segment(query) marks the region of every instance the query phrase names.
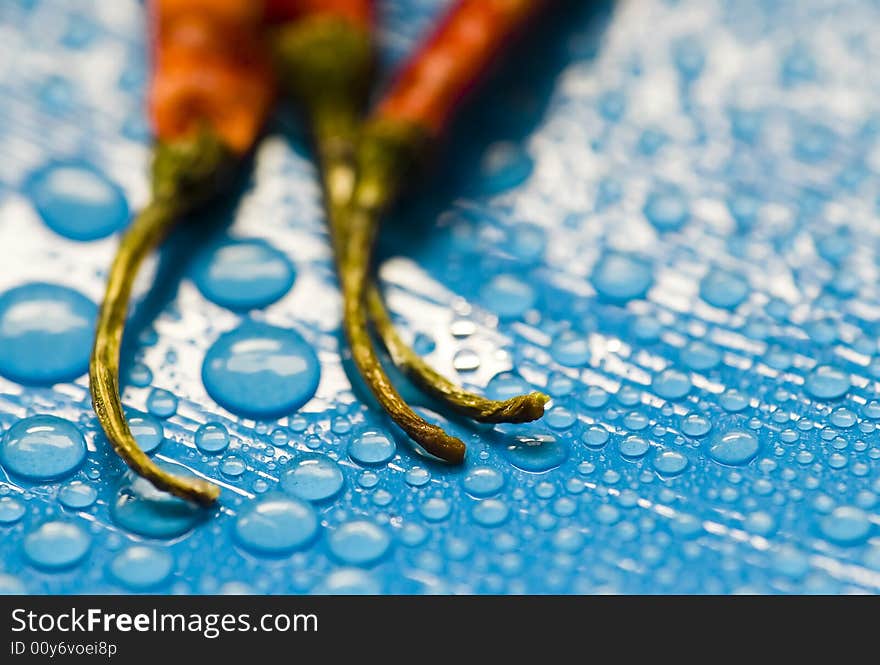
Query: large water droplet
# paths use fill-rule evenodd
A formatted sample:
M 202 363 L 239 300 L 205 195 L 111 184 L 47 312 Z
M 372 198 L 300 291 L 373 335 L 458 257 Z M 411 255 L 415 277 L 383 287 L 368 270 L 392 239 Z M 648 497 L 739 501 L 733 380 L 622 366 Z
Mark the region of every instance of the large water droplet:
M 282 477 L 281 484 L 283 489 L 301 499 L 309 501 L 323 501 L 336 495 L 342 488 L 344 481 L 343 473 L 338 464 L 327 456 L 315 454 L 299 459 L 293 469 L 289 469 Z
M 309 504 L 295 499 L 279 498 L 267 498 L 257 503 L 251 504 L 236 520 L 234 532 L 237 539 L 245 548 L 257 554 L 280 555 L 302 548 L 312 540 L 317 533 L 319 524 L 316 513 Z
M 136 545 L 126 549 L 113 559 L 110 566 L 111 573 L 121 583 L 133 591 L 141 591 L 155 587 L 166 581 L 170 576 L 174 566 L 174 559 L 169 551 L 148 546 Z
M 369 565 L 381 559 L 388 551 L 391 541 L 387 533 L 379 526 L 371 522 L 358 520 L 341 525 L 329 536 L 329 547 L 332 554 L 343 563 L 353 565 Z
M 749 285 L 744 276 L 730 271 L 715 269 L 708 272 L 700 282 L 700 295 L 702 299 L 712 306 L 725 309 L 734 309 L 745 300 L 749 292 Z
M 651 224 L 660 231 L 672 231 L 681 228 L 689 216 L 688 204 L 681 189 L 675 186 L 665 186 L 651 192 L 647 198 L 643 210 L 646 217 Z
M 351 458 L 358 463 L 370 465 L 385 463 L 393 457 L 396 451 L 396 445 L 393 438 L 378 430 L 367 430 L 354 437 L 349 444 L 348 451 Z
M 19 421 L 6 432 L 0 442 L 0 465 L 9 472 L 27 479 L 40 481 L 57 479 L 73 473 L 84 461 L 86 454 L 86 448 L 83 436 L 79 429 L 67 420 L 48 415 L 37 415 Z
M 154 452 L 165 439 L 163 426 L 156 418 L 151 415 L 132 412 L 128 414 L 128 422 L 131 432 L 141 449 L 146 453 Z
M 77 291 L 61 286 L 43 283 L 31 283 L 11 289 L 0 295 L 0 374 L 16 382 L 29 385 L 49 385 L 73 380 L 87 371 L 97 311 L 95 304 Z
M 613 302 L 623 302 L 636 298 L 641 298 L 647 293 L 653 283 L 653 268 L 649 262 L 634 255 L 611 251 L 604 254 L 594 266 L 590 280 L 599 295 Z
M 494 277 L 481 288 L 480 295 L 481 301 L 486 308 L 495 313 L 500 317 L 507 319 L 520 317 L 536 303 L 536 293 L 532 286 L 512 274 L 501 274 Z
M 843 506 L 834 509 L 831 513 L 823 517 L 820 523 L 821 532 L 827 539 L 839 545 L 849 546 L 861 544 L 866 541 L 871 532 L 872 526 L 869 516 L 862 509 L 850 506 Z
M 209 422 L 199 427 L 194 436 L 195 445 L 202 451 L 208 453 L 218 453 L 223 451 L 229 446 L 229 435 L 227 429 L 220 423 Z
M 284 254 L 263 240 L 249 239 L 245 240 L 227 240 L 199 258 L 194 269 L 193 278 L 196 285 L 206 298 L 219 305 L 237 311 L 266 307 L 283 297 L 291 288 L 295 279 L 295 268 Z
M 156 488 L 147 480 L 136 475 L 132 472 L 127 472 L 113 502 L 110 506 L 110 515 L 118 525 L 134 533 L 152 538 L 164 539 L 175 538 L 191 530 L 203 515 L 202 511 L 195 505 Z M 178 475 L 192 475 L 183 467 L 160 462 L 158 466 Z
M 249 322 L 236 329 L 221 335 L 207 351 L 202 369 L 202 378 L 209 395 L 223 407 L 237 414 L 258 419 L 274 418 L 293 412 L 306 403 L 315 394 L 320 376 L 320 365 L 312 347 L 295 331 L 253 322 Z
M 75 523 L 56 521 L 51 521 L 43 524 L 26 536 L 23 542 L 24 553 L 30 562 L 35 566 L 48 569 L 63 569 L 72 567 L 81 561 L 86 555 L 91 545 L 91 538 L 87 532 Z
M 566 444 L 550 434 L 544 433 L 537 433 L 533 434 L 521 434 L 516 436 L 514 442 L 506 446 L 505 455 L 510 463 L 521 470 L 533 473 L 542 473 L 558 467 L 568 458 L 569 451 Z
M 504 476 L 496 470 L 490 467 L 474 467 L 467 472 L 462 481 L 464 489 L 470 494 L 477 497 L 485 497 L 493 495 L 500 491 L 504 484 Z
M 806 377 L 804 388 L 809 395 L 817 399 L 828 400 L 840 398 L 849 390 L 851 384 L 849 375 L 833 367 L 825 365 L 819 365 Z
M 23 504 L 15 498 L 5 496 L 0 498 L 0 525 L 7 526 L 16 523 L 22 518 L 25 513 L 25 508 Z
M 730 466 L 737 466 L 746 464 L 755 457 L 759 449 L 759 443 L 757 439 L 752 433 L 739 430 L 733 430 L 721 434 L 712 440 L 708 450 L 709 457 L 722 464 Z
M 105 237 L 122 228 L 127 222 L 129 215 L 128 205 L 121 189 L 89 165 L 78 163 L 51 163 L 42 167 L 30 175 L 23 188 L 47 226 L 57 233 L 73 240 L 90 241 Z

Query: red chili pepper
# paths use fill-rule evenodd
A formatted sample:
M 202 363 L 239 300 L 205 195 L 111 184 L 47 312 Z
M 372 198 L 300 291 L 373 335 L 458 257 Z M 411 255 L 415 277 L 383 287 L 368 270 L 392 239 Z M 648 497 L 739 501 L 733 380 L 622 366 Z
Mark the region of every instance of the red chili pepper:
M 127 423 L 119 392 L 119 361 L 121 341 L 133 284 L 143 259 L 154 250 L 180 217 L 224 190 L 226 174 L 252 146 L 274 99 L 274 78 L 261 41 L 260 4 L 249 0 L 153 0 L 150 4 L 153 62 L 148 104 L 156 136 L 152 175 L 153 198 L 126 230 L 109 272 L 105 295 L 99 313 L 89 370 L 93 409 L 114 450 L 132 470 L 160 489 L 208 506 L 219 497 L 219 488 L 204 479 L 178 476 L 161 469 L 140 449 Z
M 450 462 L 462 462 L 466 444 L 414 414 L 394 389 L 383 370 L 369 339 L 367 306 L 385 340 L 392 325 L 373 315 L 375 298 L 370 289 L 373 244 L 379 228 L 379 218 L 430 141 L 441 133 L 458 101 L 466 94 L 516 30 L 521 28 L 542 2 L 535 0 L 457 0 L 422 48 L 410 59 L 368 121 L 361 137 L 357 163 L 357 185 L 342 225 L 347 235 L 338 265 L 343 294 L 344 328 L 358 369 L 380 404 L 407 434 L 434 455 Z M 492 404 L 456 389 L 438 375 L 421 367 L 415 381 L 477 420 L 523 422 L 542 417 L 548 397 L 537 392 Z M 416 357 L 391 343 L 388 350 L 405 365 Z
M 521 28 L 532 14 L 543 4 L 542 0 L 457 0 L 425 43 L 410 59 L 375 111 L 375 117 L 413 123 L 433 134 L 440 133 L 455 106 L 485 70 L 514 32 Z
M 207 124 L 222 137 L 233 151 L 243 153 L 250 148 L 265 120 L 274 97 L 274 88 L 271 67 L 261 39 L 259 4 L 248 0 L 157 0 L 151 4 L 153 35 L 153 67 L 149 104 L 156 135 L 160 140 L 172 140 L 190 135 L 202 125 Z
M 374 3 L 370 0 L 265 0 L 265 20 L 269 23 L 280 23 L 293 21 L 308 16 L 323 15 L 346 19 L 356 24 L 366 27 L 372 25 L 374 14 Z

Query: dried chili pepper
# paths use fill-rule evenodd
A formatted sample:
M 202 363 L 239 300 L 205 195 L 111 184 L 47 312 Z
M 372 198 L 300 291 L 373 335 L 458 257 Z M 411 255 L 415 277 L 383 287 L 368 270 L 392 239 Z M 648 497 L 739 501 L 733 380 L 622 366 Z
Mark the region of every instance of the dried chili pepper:
M 430 453 L 454 463 L 463 460 L 465 444 L 414 414 L 392 387 L 370 342 L 366 306 L 373 315 L 377 301 L 368 288 L 374 241 L 379 227 L 379 218 L 431 142 L 440 135 L 456 105 L 511 37 L 542 3 L 536 0 L 457 0 L 422 48 L 414 55 L 366 123 L 360 138 L 356 166 L 357 182 L 342 224 L 345 234 L 340 263 L 344 308 L 344 325 L 356 365 L 379 402 L 397 424 Z M 548 398 L 539 392 L 509 400 L 506 411 L 481 413 L 484 404 L 467 401 L 460 391 L 437 375 L 431 376 L 422 364 L 417 372 L 409 372 L 421 386 L 447 397 L 455 397 L 472 417 L 493 422 L 505 420 L 526 421 L 540 417 Z M 414 366 L 415 355 L 402 344 L 396 344 L 393 327 L 382 307 L 375 321 L 395 361 L 405 368 Z
M 270 20 L 287 22 L 275 37 L 282 83 L 303 104 L 312 123 L 321 164 L 332 234 L 339 258 L 345 245 L 344 209 L 350 201 L 356 174 L 354 161 L 358 129 L 358 114 L 364 100 L 372 62 L 370 36 L 373 3 L 369 0 L 335 0 L 329 3 L 310 0 L 268 0 L 267 13 Z M 367 290 L 367 304 L 369 315 L 393 362 L 424 390 L 462 415 L 484 422 L 525 422 L 541 417 L 547 398 L 537 393 L 501 401 L 490 400 L 460 388 L 431 368 L 398 335 L 371 275 Z M 412 423 L 422 432 L 432 427 L 413 412 L 390 385 L 370 344 L 373 367 L 383 374 L 384 397 L 395 420 Z M 442 431 L 434 431 L 434 439 L 444 441 Z M 449 444 L 463 453 L 463 443 Z M 458 458 L 457 452 L 445 457 Z
M 90 387 L 94 410 L 115 451 L 134 471 L 160 489 L 207 506 L 219 496 L 219 487 L 202 479 L 178 477 L 161 469 L 141 450 L 128 427 L 121 401 L 118 382 L 120 346 L 133 283 L 143 259 L 156 248 L 177 220 L 220 192 L 242 156 L 252 147 L 274 98 L 274 80 L 261 43 L 259 6 L 249 0 L 155 0 L 151 3 L 153 66 L 148 104 L 156 138 L 151 176 L 152 198 L 125 232 L 109 272 L 105 296 L 100 309 L 90 365 Z

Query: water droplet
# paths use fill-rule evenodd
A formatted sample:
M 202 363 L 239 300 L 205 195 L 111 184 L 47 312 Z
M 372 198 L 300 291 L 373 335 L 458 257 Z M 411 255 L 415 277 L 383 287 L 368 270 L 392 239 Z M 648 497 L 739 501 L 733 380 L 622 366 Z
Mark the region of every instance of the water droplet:
M 86 447 L 82 433 L 69 421 L 51 415 L 37 415 L 18 421 L 4 435 L 0 445 L 0 465 L 10 473 L 32 480 L 41 481 L 58 479 L 73 473 L 84 461 L 86 454 Z
M 311 590 L 312 594 L 323 595 L 378 595 L 382 593 L 382 586 L 377 580 L 365 571 L 354 569 L 337 569 L 332 572 L 320 583 Z
M 820 523 L 820 530 L 825 537 L 836 544 L 846 546 L 857 545 L 866 541 L 872 530 L 870 518 L 862 509 L 850 506 L 843 506 L 834 509 L 831 513 L 823 517 Z
M 247 549 L 257 554 L 274 555 L 285 554 L 301 548 L 310 542 L 316 536 L 319 526 L 318 519 L 312 507 L 307 503 L 293 499 L 276 497 L 266 499 L 253 503 L 244 510 L 235 522 L 234 530 L 237 540 Z
M 24 554 L 35 567 L 50 569 L 63 569 L 72 567 L 84 559 L 91 545 L 91 538 L 88 533 L 75 523 L 56 521 L 51 521 L 43 524 L 25 536 L 23 543 Z
M 476 497 L 485 497 L 493 495 L 500 491 L 504 484 L 504 476 L 496 470 L 490 467 L 475 467 L 468 471 L 463 478 L 462 483 L 465 490 L 470 494 Z
M 687 220 L 689 215 L 688 203 L 681 189 L 676 186 L 665 186 L 651 192 L 647 198 L 643 210 L 646 218 L 652 225 L 660 231 L 673 231 L 682 227 Z
M 311 346 L 295 331 L 253 322 L 247 322 L 238 328 L 221 335 L 207 351 L 202 369 L 203 382 L 210 396 L 220 405 L 236 414 L 257 419 L 275 418 L 296 411 L 315 394 L 320 376 L 320 364 Z
M 178 400 L 172 393 L 163 389 L 155 388 L 149 392 L 146 404 L 148 410 L 151 414 L 160 418 L 167 418 L 175 414 L 178 406 Z
M 477 370 L 480 366 L 480 356 L 474 351 L 470 349 L 462 349 L 457 351 L 453 358 L 453 367 L 459 372 L 469 372 Z
M 21 580 L 11 575 L 0 573 L 0 595 L 25 595 L 27 590 Z
M 666 369 L 653 377 L 652 384 L 655 393 L 662 398 L 670 400 L 677 400 L 683 398 L 690 392 L 692 385 L 690 378 L 687 374 L 674 369 Z
M 609 433 L 605 428 L 598 425 L 592 425 L 582 434 L 582 440 L 589 448 L 600 448 L 604 446 L 609 439 Z
M 681 430 L 684 434 L 691 437 L 700 437 L 705 435 L 711 430 L 711 421 L 704 415 L 697 413 L 691 413 L 686 416 L 682 422 Z
M 633 255 L 610 251 L 605 253 L 594 266 L 590 279 L 591 283 L 601 297 L 614 302 L 623 302 L 645 296 L 653 283 L 653 269 L 650 263 L 645 260 Z
M 60 235 L 78 241 L 89 241 L 103 238 L 123 228 L 129 219 L 129 208 L 121 188 L 91 166 L 83 163 L 57 163 L 53 162 L 42 167 L 28 176 L 24 186 L 24 191 L 47 226 Z
M 152 383 L 153 377 L 152 371 L 144 363 L 137 362 L 132 365 L 127 374 L 128 380 L 133 386 L 142 388 L 148 386 Z
M 11 497 L 5 496 L 0 498 L 0 525 L 7 526 L 16 523 L 22 518 L 25 513 L 25 506 L 19 501 Z
M 542 473 L 558 467 L 568 458 L 568 449 L 567 445 L 552 435 L 545 433 L 537 433 L 533 434 L 520 434 L 515 437 L 515 441 L 506 447 L 505 454 L 510 463 L 521 470 L 533 473 Z
M 291 288 L 295 279 L 294 267 L 285 255 L 265 241 L 258 239 L 226 240 L 198 259 L 194 267 L 193 278 L 197 287 L 207 299 L 223 307 L 236 311 L 245 311 L 256 308 L 264 308 L 282 298 Z
M 194 442 L 198 449 L 207 453 L 218 453 L 223 451 L 229 446 L 229 435 L 227 429 L 220 423 L 211 422 L 203 424 L 199 427 L 194 436 Z
M 661 450 L 655 457 L 653 461 L 653 465 L 656 471 L 662 475 L 667 476 L 674 476 L 680 474 L 688 466 L 688 458 L 680 452 L 673 450 Z
M 335 496 L 343 488 L 344 480 L 342 471 L 337 463 L 325 455 L 316 455 L 304 456 L 297 461 L 296 465 L 282 476 L 281 483 L 283 489 L 301 499 L 309 501 L 323 501 Z
M 430 481 L 431 475 L 427 470 L 420 467 L 415 467 L 409 470 L 408 470 L 405 476 L 405 480 L 407 484 L 413 487 L 422 487 Z
M 575 413 L 561 406 L 556 406 L 545 413 L 544 420 L 547 425 L 556 430 L 564 430 L 570 428 L 577 421 L 577 417 Z
M 446 519 L 449 515 L 451 511 L 451 506 L 448 501 L 441 497 L 432 497 L 423 502 L 420 508 L 420 512 L 427 521 L 438 522 Z
M 350 456 L 353 460 L 362 464 L 375 465 L 382 464 L 392 459 L 396 451 L 396 445 L 393 438 L 378 430 L 366 430 L 355 437 L 349 444 L 348 451 Z
M 517 375 L 509 372 L 504 372 L 494 376 L 489 382 L 485 391 L 486 395 L 489 399 L 500 400 L 505 400 L 528 392 L 530 388 L 527 382 Z M 880 418 L 880 406 L 878 406 L 878 418 Z
M 749 292 L 749 285 L 744 276 L 730 271 L 719 269 L 711 269 L 701 280 L 699 289 L 701 298 L 709 304 L 715 307 L 733 310 L 745 300 Z
M 482 160 L 479 182 L 480 190 L 486 194 L 496 194 L 520 185 L 528 179 L 532 172 L 533 166 L 533 160 L 521 145 L 511 142 L 503 141 L 492 144 L 486 151 Z
M 698 371 L 706 371 L 714 368 L 721 362 L 721 353 L 715 348 L 707 345 L 700 341 L 696 341 L 691 343 L 682 350 L 681 355 L 681 360 L 688 368 Z
M 61 286 L 43 283 L 31 283 L 11 289 L 0 295 L 0 374 L 13 381 L 28 385 L 49 385 L 75 379 L 87 371 L 97 311 L 95 304 L 77 291 Z
M 633 459 L 639 458 L 645 455 L 650 448 L 649 443 L 643 438 L 636 436 L 628 436 L 620 442 L 619 449 L 622 456 Z
M 526 222 L 521 222 L 514 225 L 510 232 L 506 249 L 522 262 L 529 263 L 538 261 L 543 254 L 547 243 L 546 232 L 542 227 Z
M 562 365 L 569 367 L 578 367 L 588 364 L 590 357 L 590 348 L 588 336 L 572 331 L 566 330 L 557 335 L 554 339 L 550 348 L 550 352 L 554 360 Z
M 485 307 L 503 319 L 511 319 L 520 317 L 534 305 L 537 297 L 533 287 L 516 276 L 509 274 L 501 274 L 495 276 L 481 288 L 480 295 L 481 301 Z
M 509 509 L 507 504 L 497 499 L 484 499 L 476 504 L 472 511 L 472 516 L 475 522 L 486 527 L 495 527 L 504 523 L 509 518 Z
M 147 546 L 135 545 L 124 550 L 113 559 L 110 566 L 110 571 L 116 579 L 131 590 L 140 591 L 158 586 L 167 580 L 171 574 L 174 566 L 174 559 L 169 551 Z
M 849 390 L 851 384 L 849 375 L 833 367 L 825 365 L 819 365 L 806 378 L 804 386 L 806 392 L 815 399 L 828 400 L 840 398 Z
M 756 437 L 749 432 L 738 430 L 732 430 L 718 435 L 712 442 L 708 450 L 709 456 L 715 461 L 728 466 L 736 466 L 746 464 L 755 457 L 759 449 L 759 443 Z
M 61 504 L 67 508 L 74 510 L 81 510 L 90 507 L 96 501 L 97 495 L 97 491 L 92 485 L 79 481 L 72 481 L 61 488 L 58 495 L 58 499 Z
M 204 514 L 197 506 L 163 491 L 158 490 L 148 481 L 128 471 L 125 475 L 115 498 L 110 506 L 110 515 L 118 525 L 134 533 L 151 538 L 168 539 L 180 536 L 192 529 Z M 170 472 L 180 475 L 189 475 L 185 467 L 159 462 L 159 466 Z
M 345 523 L 332 532 L 329 538 L 329 547 L 332 554 L 344 564 L 367 566 L 382 558 L 388 550 L 391 542 L 387 533 L 379 526 L 370 522 L 359 520 Z
M 131 432 L 141 449 L 146 453 L 154 452 L 165 439 L 164 429 L 161 423 L 155 418 L 148 414 L 142 414 L 134 412 L 128 412 L 128 422 Z
M 226 476 L 232 478 L 239 478 L 247 469 L 245 461 L 237 455 L 229 455 L 220 462 L 220 471 Z

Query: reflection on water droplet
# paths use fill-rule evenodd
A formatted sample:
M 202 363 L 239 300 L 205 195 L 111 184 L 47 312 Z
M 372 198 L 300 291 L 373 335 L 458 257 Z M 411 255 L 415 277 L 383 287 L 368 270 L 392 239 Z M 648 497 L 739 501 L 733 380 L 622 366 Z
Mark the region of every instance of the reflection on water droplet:
M 239 327 L 220 336 L 207 351 L 202 368 L 202 380 L 210 396 L 220 405 L 236 414 L 257 419 L 270 419 L 291 413 L 306 403 L 315 394 L 320 376 L 320 365 L 312 347 L 295 331 L 253 322 L 246 322 Z
M 194 436 L 194 442 L 198 449 L 207 453 L 216 453 L 224 451 L 229 446 L 229 435 L 227 429 L 221 423 L 209 422 L 199 427 Z
M 199 257 L 194 268 L 193 277 L 196 286 L 207 299 L 223 307 L 238 311 L 267 307 L 281 298 L 289 291 L 295 281 L 295 270 L 288 258 L 281 252 L 263 240 L 257 239 L 234 240 L 228 239 Z
M 311 590 L 312 594 L 321 595 L 378 595 L 382 593 L 382 587 L 381 583 L 364 570 L 342 568 L 335 570 L 328 575 L 325 579 Z
M 633 255 L 610 251 L 605 253 L 595 265 L 590 277 L 590 281 L 600 296 L 613 302 L 623 302 L 642 297 L 648 292 L 653 283 L 653 268 L 649 262 Z
M 315 454 L 299 459 L 294 468 L 290 469 L 282 476 L 281 483 L 283 489 L 301 499 L 309 501 L 323 501 L 336 495 L 342 488 L 344 481 L 343 473 L 338 464 L 327 456 Z
M 155 587 L 166 581 L 171 574 L 174 566 L 174 559 L 169 551 L 152 547 L 137 545 L 128 548 L 116 556 L 111 562 L 110 571 L 117 580 L 133 591 L 141 591 Z
M 59 489 L 58 499 L 61 504 L 67 508 L 74 510 L 81 510 L 89 507 L 94 504 L 97 497 L 97 491 L 92 485 L 79 481 L 73 481 Z
M 836 544 L 846 546 L 858 545 L 866 541 L 872 530 L 872 526 L 869 516 L 862 509 L 850 506 L 843 506 L 834 509 L 831 513 L 823 517 L 820 523 L 820 530 L 826 538 Z
M 745 431 L 735 430 L 719 434 L 712 442 L 708 449 L 709 456 L 715 461 L 728 466 L 737 466 L 746 464 L 756 456 L 759 448 L 759 442 L 754 435 Z
M 0 295 L 0 374 L 13 381 L 27 385 L 49 385 L 73 380 L 86 372 L 97 313 L 96 305 L 77 291 L 57 285 L 42 283 L 31 283 L 13 288 Z
M 849 375 L 833 367 L 825 365 L 819 365 L 806 378 L 804 386 L 806 392 L 815 399 L 828 400 L 840 398 L 848 391 L 851 385 Z
M 520 434 L 515 437 L 515 441 L 507 446 L 505 450 L 505 455 L 510 463 L 521 470 L 533 473 L 542 473 L 558 467 L 568 458 L 569 451 L 567 445 L 549 433 L 535 433 L 533 434 Z
M 198 507 L 166 492 L 158 490 L 148 481 L 127 471 L 113 501 L 110 506 L 110 515 L 116 524 L 134 533 L 151 538 L 168 539 L 180 536 L 192 529 L 204 514 Z M 172 473 L 179 475 L 191 475 L 185 467 L 159 462 L 159 466 Z
M 486 527 L 495 527 L 504 523 L 509 518 L 509 509 L 506 503 L 497 499 L 484 499 L 476 504 L 472 511 L 472 516 L 475 522 Z
M 240 514 L 235 523 L 234 532 L 237 539 L 242 546 L 255 554 L 278 555 L 287 553 L 303 547 L 311 541 L 317 533 L 319 525 L 317 516 L 310 505 L 297 499 L 277 498 L 267 498 L 250 505 Z
M 79 429 L 68 421 L 51 415 L 37 415 L 18 421 L 5 433 L 0 444 L 0 465 L 10 473 L 32 480 L 41 481 L 58 479 L 69 475 L 79 468 L 86 456 L 86 448 L 83 436 Z
M 343 524 L 330 534 L 329 541 L 329 547 L 332 554 L 344 564 L 366 566 L 378 561 L 388 552 L 391 540 L 387 533 L 379 526 L 371 522 L 359 520 Z
M 474 351 L 470 349 L 461 349 L 454 354 L 453 361 L 453 366 L 457 372 L 469 372 L 477 370 L 480 366 L 480 356 Z
M 24 554 L 35 567 L 50 569 L 63 569 L 72 567 L 81 561 L 86 555 L 91 545 L 91 538 L 87 532 L 78 525 L 73 523 L 57 521 L 51 521 L 43 524 L 25 536 L 23 543 Z
M 62 236 L 79 241 L 90 241 L 105 237 L 121 229 L 128 222 L 129 210 L 122 190 L 91 166 L 83 163 L 49 163 L 28 176 L 24 186 L 25 192 L 36 208 L 38 213 L 48 227 Z
M 0 498 L 0 525 L 7 526 L 16 523 L 22 518 L 25 513 L 25 507 L 19 500 L 6 496 Z
M 358 463 L 372 465 L 382 464 L 392 459 L 396 451 L 396 445 L 393 438 L 378 430 L 367 430 L 357 435 L 349 444 L 348 451 L 351 458 Z
M 520 317 L 535 304 L 536 294 L 533 287 L 512 274 L 501 274 L 495 276 L 480 289 L 480 299 L 485 307 L 504 319 L 511 319 Z
M 164 440 L 164 429 L 161 423 L 155 418 L 148 414 L 142 414 L 134 412 L 128 412 L 128 423 L 132 434 L 143 452 L 148 453 L 155 451 Z

